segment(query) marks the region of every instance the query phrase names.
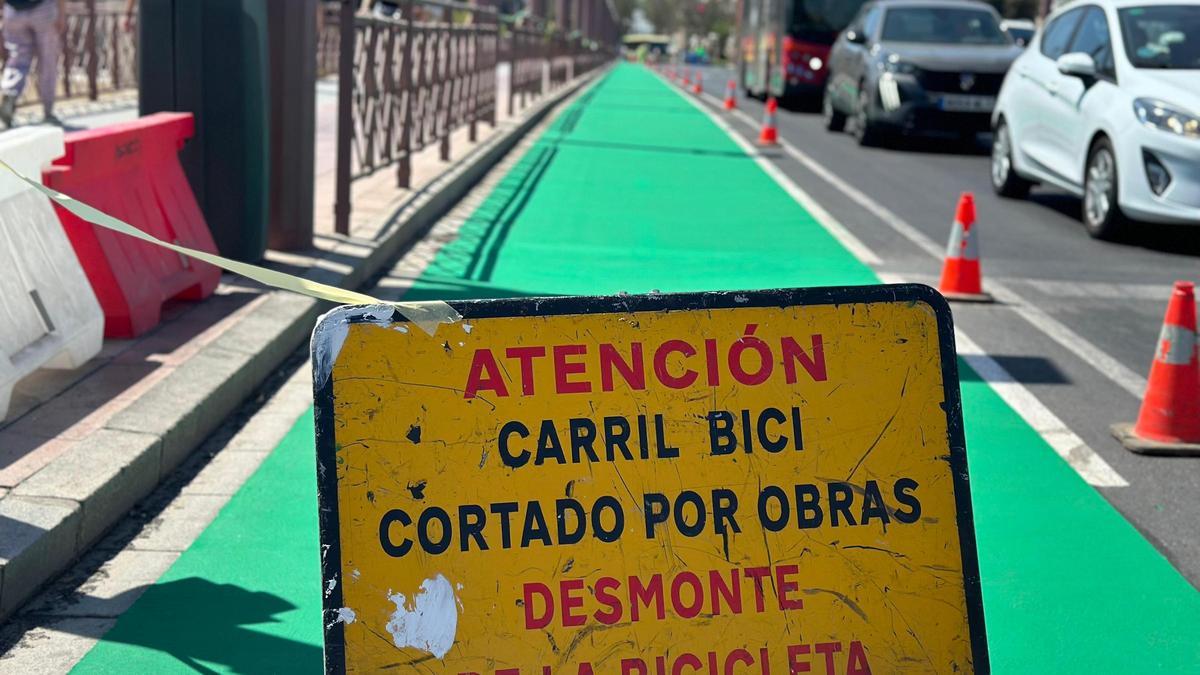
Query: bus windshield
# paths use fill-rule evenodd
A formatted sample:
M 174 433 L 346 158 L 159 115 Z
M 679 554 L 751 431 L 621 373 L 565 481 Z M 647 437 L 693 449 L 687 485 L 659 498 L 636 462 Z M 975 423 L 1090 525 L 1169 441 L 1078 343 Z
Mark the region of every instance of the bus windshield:
M 832 44 L 838 33 L 846 27 L 858 12 L 865 0 L 794 0 L 791 4 L 791 15 L 787 23 L 789 27 L 788 34 L 796 39 L 817 44 Z

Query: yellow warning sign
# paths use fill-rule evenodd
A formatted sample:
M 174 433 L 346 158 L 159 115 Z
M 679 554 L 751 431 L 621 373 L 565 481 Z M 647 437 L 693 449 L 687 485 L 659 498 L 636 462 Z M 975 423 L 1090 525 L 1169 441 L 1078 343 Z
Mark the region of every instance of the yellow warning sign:
M 383 307 L 344 308 L 327 315 L 314 335 L 327 669 L 331 672 L 401 670 L 488 675 L 617 673 L 631 675 L 945 672 L 985 672 L 987 662 L 949 311 L 935 292 L 919 285 L 796 291 L 454 302 L 463 319 L 428 336 Z

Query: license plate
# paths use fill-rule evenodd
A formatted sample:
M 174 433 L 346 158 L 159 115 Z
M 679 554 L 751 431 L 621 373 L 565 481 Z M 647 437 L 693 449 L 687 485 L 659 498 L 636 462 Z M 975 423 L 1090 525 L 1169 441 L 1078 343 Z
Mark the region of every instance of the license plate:
M 941 110 L 953 112 L 991 112 L 995 105 L 996 97 L 986 96 L 981 96 L 946 94 L 938 97 L 938 106 Z

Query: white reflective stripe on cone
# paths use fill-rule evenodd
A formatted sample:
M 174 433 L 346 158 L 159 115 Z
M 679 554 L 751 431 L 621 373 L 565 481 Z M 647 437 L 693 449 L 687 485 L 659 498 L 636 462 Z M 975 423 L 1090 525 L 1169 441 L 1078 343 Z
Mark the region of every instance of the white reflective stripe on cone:
M 968 260 L 979 260 L 979 247 L 978 238 L 973 228 L 969 231 L 960 223 L 955 221 L 945 255 L 950 258 L 960 258 Z
M 1196 333 L 1185 327 L 1164 323 L 1159 338 L 1159 345 L 1156 359 L 1163 363 L 1170 365 L 1187 365 L 1191 362 L 1196 350 Z

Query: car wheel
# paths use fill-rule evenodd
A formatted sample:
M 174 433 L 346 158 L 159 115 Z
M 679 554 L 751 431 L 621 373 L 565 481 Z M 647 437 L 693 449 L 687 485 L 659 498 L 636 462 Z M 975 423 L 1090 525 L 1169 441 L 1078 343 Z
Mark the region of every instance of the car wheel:
M 1083 220 L 1089 234 L 1096 239 L 1113 240 L 1119 237 L 1126 224 L 1126 220 L 1119 207 L 1118 194 L 1118 172 L 1115 154 L 1110 141 L 1106 138 L 1101 138 L 1093 146 L 1089 154 L 1085 172 L 1083 210 Z
M 860 83 L 858 97 L 854 117 L 853 132 L 855 137 L 860 145 L 866 147 L 878 146 L 882 143 L 883 134 L 878 125 L 870 121 L 869 115 L 870 103 L 870 94 L 864 83 Z
M 1012 144 L 1011 135 L 1005 122 L 1001 121 L 995 131 L 993 141 L 991 159 L 991 171 L 992 185 L 995 193 L 1001 196 L 1012 198 L 1025 198 L 1028 194 L 1032 184 L 1018 175 L 1015 170 L 1012 159 Z
M 825 126 L 827 130 L 834 132 L 839 132 L 843 131 L 846 123 L 846 115 L 835 108 L 828 87 L 824 91 L 822 99 L 822 112 Z

